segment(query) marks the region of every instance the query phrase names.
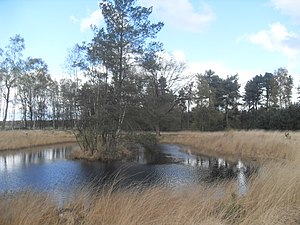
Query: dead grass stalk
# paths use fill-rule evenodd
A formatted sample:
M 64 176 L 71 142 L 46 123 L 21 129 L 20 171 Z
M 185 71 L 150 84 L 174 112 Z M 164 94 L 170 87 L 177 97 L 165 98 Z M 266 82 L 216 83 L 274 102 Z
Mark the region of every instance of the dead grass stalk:
M 14 131 L 0 131 L 0 150 L 16 150 L 31 147 L 41 146 L 48 145 L 66 143 L 73 142 L 77 142 L 72 132 L 62 131 L 57 131 L 35 130 L 16 130 Z
M 70 224 L 102 224 L 135 225 L 139 224 L 148 225 L 156 225 L 168 224 L 177 225 L 181 224 L 192 225 L 199 224 L 207 225 L 230 224 L 253 225 L 259 224 L 264 225 L 300 225 L 300 188 L 299 133 L 291 133 L 291 139 L 285 140 L 282 133 L 278 132 L 273 133 L 257 131 L 255 132 L 204 133 L 193 133 L 189 132 L 163 135 L 162 141 L 192 146 L 193 152 L 202 153 L 217 154 L 221 153 L 227 155 L 234 154 L 261 159 L 274 159 L 267 163 L 263 163 L 257 173 L 251 177 L 248 183 L 248 193 L 241 197 L 236 195 L 236 186 L 234 182 L 211 185 L 196 185 L 176 190 L 163 187 L 156 187 L 140 189 L 129 188 L 125 190 L 119 190 L 109 186 L 99 194 L 93 194 L 93 190 L 83 189 L 74 195 L 77 196 L 68 203 L 61 210 L 48 195 L 30 192 L 20 193 L 13 197 L 4 194 L 0 195 L 0 225 Z
M 285 133 L 281 132 L 251 131 L 229 131 L 227 132 L 188 132 L 168 133 L 164 133 L 161 138 L 161 142 L 166 143 L 170 143 L 183 145 L 195 154 L 205 154 L 215 156 L 220 156 L 240 158 L 250 158 L 258 160 L 280 160 L 278 161 L 286 160 L 293 161 L 297 160 L 299 163 L 300 139 L 300 132 L 290 132 L 289 137 L 291 138 L 286 138 Z

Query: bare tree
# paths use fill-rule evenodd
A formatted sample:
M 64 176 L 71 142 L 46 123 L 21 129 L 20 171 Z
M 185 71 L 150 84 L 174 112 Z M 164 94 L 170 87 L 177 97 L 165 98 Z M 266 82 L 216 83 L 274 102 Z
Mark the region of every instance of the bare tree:
M 5 105 L 4 116 L 2 124 L 2 129 L 5 129 L 9 105 L 12 89 L 16 86 L 17 82 L 20 77 L 22 73 L 22 53 L 25 48 L 24 39 L 20 35 L 16 35 L 16 36 L 10 39 L 9 44 L 5 47 L 5 51 L 0 50 L 1 54 L 0 63 L 0 75 L 2 83 L 2 95 L 5 101 Z
M 47 106 L 48 93 L 49 85 L 52 81 L 50 76 L 48 73 L 48 67 L 46 63 L 42 59 L 38 58 L 32 58 L 28 57 L 26 61 L 22 76 L 19 78 L 18 87 L 18 93 L 22 107 L 22 111 L 24 123 L 25 127 L 27 127 L 27 119 L 31 120 L 31 128 L 35 127 L 37 119 L 39 120 L 41 126 L 41 122 L 45 117 Z
M 278 68 L 275 72 L 275 78 L 277 83 L 278 89 L 278 95 L 277 95 L 279 102 L 279 106 L 280 108 L 284 108 L 289 106 L 291 105 L 292 93 L 293 84 L 293 80 L 292 76 L 288 74 L 288 70 L 284 68 Z
M 142 102 L 144 108 L 150 117 L 151 118 L 151 122 L 155 128 L 156 134 L 158 137 L 160 134 L 160 130 L 161 122 L 162 118 L 170 112 L 176 104 L 180 103 L 174 94 L 179 90 L 179 83 L 182 79 L 182 74 L 185 68 L 185 63 L 177 61 L 173 57 L 167 56 L 161 53 L 155 53 L 150 57 L 148 56 L 145 60 L 143 64 L 145 80 L 144 79 L 145 85 L 144 83 L 145 88 L 144 93 L 142 91 Z

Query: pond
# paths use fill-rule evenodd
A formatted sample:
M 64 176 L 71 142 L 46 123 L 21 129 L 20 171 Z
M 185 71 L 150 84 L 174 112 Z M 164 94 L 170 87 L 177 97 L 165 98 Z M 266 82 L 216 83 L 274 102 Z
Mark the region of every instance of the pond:
M 74 188 L 86 185 L 91 185 L 96 187 L 100 187 L 106 183 L 113 181 L 118 181 L 118 185 L 126 187 L 133 184 L 146 186 L 157 185 L 163 185 L 176 188 L 187 185 L 204 182 L 216 182 L 224 180 L 236 179 L 238 186 L 239 194 L 246 193 L 247 179 L 253 168 L 246 164 L 240 161 L 234 162 L 228 162 L 223 159 L 204 156 L 196 156 L 183 152 L 179 146 L 175 145 L 164 144 L 159 146 L 157 151 L 140 151 L 132 162 L 117 162 L 109 164 L 98 162 L 91 162 L 80 160 L 70 160 L 71 151 L 77 146 L 46 147 L 42 149 L 29 151 L 25 150 L 14 152 L 6 152 L 0 154 L 0 192 L 11 192 L 29 189 L 45 191 L 57 191 L 61 194 L 69 191 Z

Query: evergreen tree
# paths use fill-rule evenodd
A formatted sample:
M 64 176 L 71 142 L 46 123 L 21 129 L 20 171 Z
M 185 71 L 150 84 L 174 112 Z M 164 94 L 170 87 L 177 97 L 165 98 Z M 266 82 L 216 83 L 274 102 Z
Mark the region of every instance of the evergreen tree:
M 155 38 L 157 33 L 161 30 L 163 23 L 154 24 L 149 21 L 149 17 L 152 12 L 152 8 L 147 8 L 136 5 L 136 0 L 102 0 L 99 5 L 104 18 L 105 26 L 101 28 L 93 27 L 94 39 L 83 48 L 87 51 L 86 63 L 82 66 L 91 80 L 82 91 L 82 96 L 86 96 L 85 91 L 90 91 L 94 93 L 95 101 L 90 107 L 90 111 L 86 112 L 85 103 L 81 100 L 82 108 L 81 127 L 79 127 L 80 139 L 84 142 L 91 142 L 84 144 L 88 147 L 86 150 L 103 152 L 102 158 L 110 160 L 116 157 L 120 138 L 120 132 L 124 124 L 130 103 L 131 95 L 127 87 L 131 84 L 133 67 L 140 65 L 145 52 L 148 46 L 152 44 L 151 40 Z M 91 115 L 88 118 L 87 113 Z
M 257 110 L 259 106 L 263 105 L 262 101 L 261 103 L 263 97 L 263 93 L 264 81 L 262 75 L 256 75 L 256 76 L 247 82 L 245 86 L 245 91 L 244 98 L 245 104 L 248 108 L 248 112 L 249 111 L 253 109 Z

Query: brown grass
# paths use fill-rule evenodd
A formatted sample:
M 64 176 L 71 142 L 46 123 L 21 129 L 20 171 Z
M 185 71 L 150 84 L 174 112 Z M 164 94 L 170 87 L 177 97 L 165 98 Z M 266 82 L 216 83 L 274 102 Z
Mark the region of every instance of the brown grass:
M 222 221 L 222 215 L 226 207 L 226 202 L 217 198 L 217 186 L 206 187 L 198 186 L 195 188 L 190 188 L 184 191 L 171 191 L 165 188 L 160 187 L 142 190 L 129 189 L 125 191 L 113 191 L 113 187 L 104 190 L 102 194 L 96 195 L 88 205 L 86 199 L 90 196 L 89 192 L 83 191 L 77 194 L 77 199 L 66 204 L 63 209 L 59 209 L 50 198 L 41 194 L 35 194 L 28 192 L 19 194 L 15 197 L 0 201 L 0 210 L 2 215 L 0 218 L 0 224 L 20 225 L 51 224 L 84 224 L 88 225 L 95 224 L 101 224 L 105 225 L 116 224 L 120 225 L 139 224 L 155 224 L 159 225 L 164 224 L 185 224 L 189 225 L 198 224 L 208 225 L 219 224 L 224 224 Z M 218 205 L 223 201 L 224 209 Z M 215 213 L 216 210 L 220 212 Z
M 293 225 L 300 224 L 300 169 L 299 165 L 279 164 L 272 163 L 267 166 L 263 166 L 260 170 L 258 176 L 252 179 L 249 184 L 249 190 L 246 196 L 237 201 L 245 208 L 246 213 L 242 220 L 242 224 L 278 224 Z
M 300 225 L 300 180 L 299 133 L 291 133 L 291 139 L 282 138 L 282 133 L 278 132 L 272 133 L 258 131 L 256 132 L 204 133 L 184 133 L 164 135 L 162 140 L 166 141 L 166 136 L 172 137 L 175 143 L 185 144 L 189 143 L 194 152 L 197 146 L 205 148 L 199 152 L 213 154 L 214 149 L 227 155 L 239 153 L 243 156 L 254 157 L 261 159 L 276 159 L 267 163 L 263 163 L 257 173 L 253 175 L 248 183 L 248 193 L 242 197 L 235 196 L 236 186 L 235 182 L 224 183 L 211 185 L 196 185 L 180 189 L 170 189 L 162 187 L 154 187 L 146 189 L 139 189 L 129 188 L 125 190 L 115 190 L 114 187 L 109 187 L 99 194 L 93 194 L 93 189 L 85 188 L 75 194 L 76 198 L 68 203 L 60 210 L 51 197 L 31 192 L 20 193 L 13 197 L 0 194 L 0 225 L 69 224 L 102 224 L 108 225 L 112 224 L 129 225 L 159 225 L 166 224 L 175 225 L 184 224 L 189 225 L 200 224 L 207 225 L 230 224 L 253 225 Z M 203 140 L 210 140 L 207 148 Z M 243 146 L 242 151 L 236 146 Z M 256 140 L 247 140 L 253 138 Z M 280 145 L 281 149 L 276 146 Z
M 0 225 L 7 225 L 64 224 L 99 224 L 108 225 L 112 224 L 125 225 L 149 224 L 154 225 L 168 224 L 173 225 L 179 225 L 183 224 L 190 225 L 200 224 L 205 225 L 228 224 L 254 225 L 258 224 L 279 225 L 296 225 L 300 223 L 300 204 L 299 171 L 291 171 L 289 167 L 280 164 L 281 168 L 264 167 L 258 175 L 252 178 L 249 184 L 248 194 L 243 197 L 235 197 L 235 182 L 210 185 L 197 185 L 175 190 L 162 187 L 154 187 L 147 189 L 138 189 L 116 190 L 113 186 L 103 190 L 101 194 L 94 194 L 92 189 L 85 188 L 75 194 L 76 198 L 65 204 L 64 208 L 60 209 L 50 197 L 43 194 L 35 194 L 31 192 L 19 193 L 14 198 L 4 196 L 0 197 Z
M 286 137 L 284 132 L 247 131 L 230 131 L 226 132 L 189 132 L 167 133 L 163 134 L 160 142 L 178 144 L 185 146 L 186 150 L 193 152 L 195 154 L 203 154 L 215 156 L 221 156 L 239 158 L 249 158 L 257 160 L 277 160 L 281 161 L 286 160 L 290 160 L 294 161 L 297 156 L 299 161 L 300 141 L 300 132 L 289 132 L 289 138 Z
M 20 131 L 14 130 L 16 131 L 0 131 L 0 151 L 3 150 L 14 150 L 32 147 L 48 145 L 66 143 L 74 142 L 76 141 L 75 137 L 72 132 L 62 131 L 54 131 L 36 130 Z

